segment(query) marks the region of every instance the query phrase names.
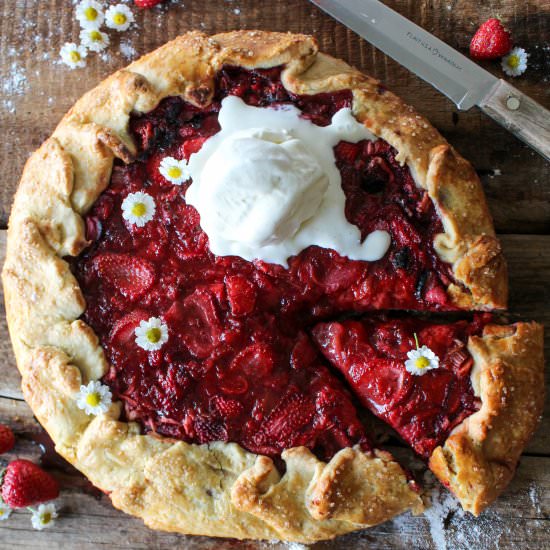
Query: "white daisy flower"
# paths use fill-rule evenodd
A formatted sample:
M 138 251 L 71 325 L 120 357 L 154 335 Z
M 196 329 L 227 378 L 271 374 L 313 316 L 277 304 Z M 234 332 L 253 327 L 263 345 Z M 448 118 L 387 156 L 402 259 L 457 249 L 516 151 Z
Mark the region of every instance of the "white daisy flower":
M 514 47 L 509 54 L 502 58 L 501 64 L 504 71 L 507 75 L 514 77 L 518 76 L 524 73 L 527 67 L 527 59 L 529 55 L 523 48 L 518 47 Z
M 152 317 L 147 321 L 141 321 L 139 325 L 135 330 L 135 341 L 138 346 L 148 351 L 155 351 L 161 348 L 168 341 L 168 327 L 160 318 Z
M 32 515 L 31 520 L 33 528 L 39 530 L 53 526 L 54 521 L 58 516 L 55 504 L 51 503 L 47 503 L 45 504 L 40 504 L 37 509 L 30 508 Z
M 410 350 L 407 354 L 408 360 L 404 362 L 406 370 L 412 374 L 419 375 L 424 375 L 429 370 L 434 369 L 439 367 L 439 358 L 433 351 L 426 346 L 419 347 L 418 339 L 416 333 L 414 336 L 416 343 L 416 349 Z
M 77 395 L 77 406 L 89 415 L 98 415 L 107 411 L 112 403 L 112 395 L 108 387 L 102 384 L 98 381 L 90 381 L 87 386 L 83 385 L 80 386 L 80 390 Z
M 106 24 L 109 28 L 119 31 L 125 31 L 129 28 L 130 24 L 134 22 L 134 17 L 132 12 L 129 7 L 123 4 L 117 4 L 117 5 L 109 7 L 105 14 Z
M 80 33 L 80 40 L 83 45 L 91 51 L 97 52 L 101 51 L 106 48 L 109 44 L 110 40 L 107 34 L 97 29 L 83 29 Z
M 152 220 L 154 216 L 156 208 L 154 200 L 149 194 L 140 191 L 135 193 L 130 193 L 124 200 L 122 204 L 122 215 L 125 220 L 132 224 L 142 227 L 148 222 Z
M 188 168 L 186 160 L 179 160 L 168 156 L 163 158 L 159 166 L 159 171 L 164 178 L 176 185 L 180 185 L 185 181 L 190 178 L 190 172 Z
M 10 516 L 12 512 L 13 511 L 11 507 L 1 500 L 0 501 L 0 521 L 7 520 Z
M 94 0 L 83 0 L 76 6 L 76 17 L 83 29 L 99 29 L 104 20 L 103 6 L 98 2 Z
M 65 43 L 61 49 L 60 54 L 62 61 L 72 69 L 79 67 L 84 67 L 86 64 L 85 59 L 87 55 L 87 51 L 85 47 L 81 45 L 77 45 L 74 43 Z

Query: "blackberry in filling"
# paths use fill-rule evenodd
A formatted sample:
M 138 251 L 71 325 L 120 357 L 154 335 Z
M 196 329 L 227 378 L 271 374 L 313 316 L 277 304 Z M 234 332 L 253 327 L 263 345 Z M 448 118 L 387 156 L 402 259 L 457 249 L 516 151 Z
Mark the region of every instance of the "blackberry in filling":
M 330 250 L 311 246 L 289 260 L 289 268 L 233 256 L 218 257 L 211 253 L 196 210 L 185 202 L 186 184 L 175 186 L 158 173 L 161 160 L 167 156 L 187 159 L 219 130 L 218 115 L 222 98 L 235 94 L 250 105 L 265 107 L 292 103 L 316 125 L 327 126 L 338 109 L 351 106 L 351 91 L 300 97 L 287 92 L 280 81 L 281 68 L 249 71 L 226 66 L 217 77 L 214 101 L 202 110 L 176 97 L 164 99 L 151 113 L 131 116 L 130 129 L 140 152 L 136 161 L 128 165 L 116 160 L 110 184 L 85 218 L 90 245 L 72 264 L 88 304 L 83 318 L 99 336 L 111 366 L 103 381 L 124 404 L 126 419 L 140 422 L 144 430 L 190 442 L 233 441 L 252 451 L 276 457 L 286 448 L 303 444 L 325 460 L 344 447 L 359 444 L 365 451 L 371 448 L 347 388 L 327 366 L 307 332 L 317 322 L 345 313 L 384 309 L 447 311 L 454 309 L 444 290 L 453 279 L 450 266 L 440 261 L 433 249 L 433 237 L 443 229 L 427 193 L 416 186 L 407 167 L 398 164 L 395 150 L 384 141 L 351 143 L 341 141 L 334 150 L 346 198 L 346 218 L 359 227 L 363 237 L 378 228 L 390 232 L 392 245 L 382 260 L 371 262 L 352 261 Z M 127 195 L 144 190 L 155 199 L 155 218 L 141 227 L 124 222 L 120 206 Z M 150 317 L 160 318 L 168 326 L 168 340 L 160 349 L 148 352 L 135 344 L 135 328 Z M 448 426 L 441 426 L 438 437 L 477 407 L 467 374 L 472 362 L 463 360 L 464 381 L 455 388 L 459 403 Z M 431 438 L 431 428 L 420 422 L 418 437 Z M 456 338 L 466 338 L 467 328 L 456 334 Z

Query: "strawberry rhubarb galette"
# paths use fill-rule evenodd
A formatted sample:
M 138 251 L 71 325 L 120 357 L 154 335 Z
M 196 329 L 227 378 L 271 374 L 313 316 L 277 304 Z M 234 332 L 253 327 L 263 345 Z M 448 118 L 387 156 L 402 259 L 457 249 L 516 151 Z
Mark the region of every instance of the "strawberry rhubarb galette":
M 422 511 L 421 489 L 409 472 L 369 436 L 366 416 L 377 415 L 418 454 L 467 509 L 476 515 L 502 491 L 513 475 L 520 453 L 535 427 L 542 408 L 542 328 L 534 323 L 501 324 L 493 311 L 505 309 L 507 297 L 506 267 L 476 173 L 428 123 L 380 84 L 340 61 L 319 53 L 313 37 L 242 30 L 210 37 L 197 33 L 186 34 L 109 77 L 75 104 L 51 136 L 27 162 L 10 218 L 7 258 L 3 274 L 9 327 L 27 401 L 56 444 L 56 449 L 110 497 L 116 507 L 140 517 L 153 528 L 203 535 L 312 542 L 377 524 L 407 510 Z

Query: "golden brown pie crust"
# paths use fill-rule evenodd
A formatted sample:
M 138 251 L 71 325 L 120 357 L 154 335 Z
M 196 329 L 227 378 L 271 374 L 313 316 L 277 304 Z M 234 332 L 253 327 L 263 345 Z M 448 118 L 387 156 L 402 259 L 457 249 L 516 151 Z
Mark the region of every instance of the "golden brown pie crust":
M 209 37 L 199 32 L 189 32 L 110 76 L 73 106 L 47 141 L 28 160 L 14 202 L 9 225 L 7 255 L 3 275 L 8 323 L 26 400 L 56 444 L 56 450 L 110 496 L 116 507 L 142 518 L 150 527 L 193 534 L 312 542 L 380 523 L 408 509 L 420 510 L 423 504 L 413 484 L 389 454 L 379 451 L 368 455 L 357 449 L 342 449 L 327 465 L 305 448 L 290 448 L 282 454 L 287 470 L 282 476 L 269 458 L 248 453 L 235 443 L 192 444 L 141 434 L 138 424 L 118 421 L 122 406 L 115 402 L 106 414 L 91 418 L 76 406 L 75 398 L 81 384 L 101 378 L 108 367 L 96 334 L 79 318 L 86 307 L 82 292 L 63 257 L 78 254 L 87 245 L 82 218 L 108 184 L 114 157 L 131 163 L 137 150 L 127 130 L 130 113 L 151 111 L 163 97 L 178 95 L 200 107 L 211 101 L 215 75 L 223 64 L 265 68 L 286 64 L 282 77 L 285 87 L 299 94 L 352 88 L 354 115 L 372 131 L 397 149 L 400 161 L 408 164 L 419 185 L 428 190 L 443 221 L 445 232 L 436 238 L 436 251 L 452 265 L 458 283 L 448 290 L 456 303 L 471 309 L 505 308 L 507 297 L 506 267 L 476 173 L 426 120 L 375 81 L 340 61 L 318 52 L 315 40 L 310 36 L 252 31 L 237 31 Z M 475 360 L 474 385 L 483 402 L 482 409 L 457 427 L 443 448 L 436 449 L 429 464 L 457 495 L 467 509 L 477 513 L 500 492 L 509 479 L 525 442 L 532 432 L 541 409 L 542 331 L 536 324 L 517 324 L 514 328 L 500 327 L 469 342 Z
M 543 327 L 536 323 L 518 323 L 510 326 L 487 325 L 482 337 L 470 337 L 468 348 L 474 359 L 472 379 L 475 394 L 481 398 L 482 404 L 481 408 L 462 422 L 450 435 L 443 446 L 435 449 L 429 461 L 429 466 L 443 484 L 450 488 L 460 501 L 464 509 L 477 515 L 501 493 L 513 477 L 520 455 L 542 416 L 545 395 L 544 388 Z

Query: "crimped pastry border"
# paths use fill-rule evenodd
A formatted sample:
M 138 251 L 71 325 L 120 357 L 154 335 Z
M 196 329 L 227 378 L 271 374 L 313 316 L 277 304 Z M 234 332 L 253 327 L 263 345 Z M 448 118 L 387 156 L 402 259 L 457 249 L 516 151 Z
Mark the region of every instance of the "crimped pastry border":
M 137 152 L 127 129 L 130 113 L 151 111 L 162 98 L 176 94 L 199 106 L 208 104 L 212 97 L 214 76 L 223 64 L 265 68 L 286 64 L 282 77 L 286 87 L 297 94 L 352 88 L 355 116 L 371 130 L 394 146 L 415 175 L 418 184 L 428 190 L 442 218 L 446 232 L 435 240 L 438 253 L 453 264 L 457 285 L 449 290 L 458 305 L 474 308 L 506 307 L 506 268 L 476 174 L 427 122 L 377 82 L 338 60 L 317 52 L 316 40 L 308 36 L 254 31 L 238 31 L 209 37 L 201 33 L 189 32 L 110 76 L 73 105 L 49 139 L 27 161 L 10 217 L 7 255 L 3 273 L 8 323 L 27 401 L 56 444 L 56 449 L 112 498 L 114 505 L 145 520 L 152 527 L 189 533 L 246 538 L 274 538 L 311 542 L 379 523 L 409 508 L 419 509 L 420 499 L 400 467 L 384 452 L 367 455 L 355 449 L 343 449 L 327 464 L 319 461 L 305 448 L 290 449 L 283 454 L 288 469 L 282 478 L 269 459 L 248 453 L 235 444 L 192 445 L 141 435 L 137 424 L 119 422 L 120 404 L 113 404 L 108 413 L 92 419 L 76 407 L 75 396 L 81 383 L 100 378 L 108 368 L 96 334 L 79 319 L 85 308 L 84 297 L 63 256 L 78 254 L 86 245 L 82 216 L 108 184 L 114 158 L 130 163 Z
M 512 479 L 522 451 L 538 425 L 543 411 L 545 394 L 544 386 L 543 329 L 541 324 L 524 322 L 511 325 L 486 325 L 482 336 L 474 336 L 469 339 L 468 348 L 474 359 L 472 382 L 475 394 L 481 399 L 481 408 L 454 429 L 443 445 L 435 449 L 429 461 L 429 466 L 443 484 L 449 488 L 460 501 L 464 509 L 478 515 L 502 492 Z

